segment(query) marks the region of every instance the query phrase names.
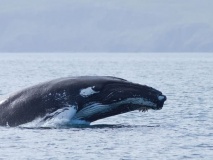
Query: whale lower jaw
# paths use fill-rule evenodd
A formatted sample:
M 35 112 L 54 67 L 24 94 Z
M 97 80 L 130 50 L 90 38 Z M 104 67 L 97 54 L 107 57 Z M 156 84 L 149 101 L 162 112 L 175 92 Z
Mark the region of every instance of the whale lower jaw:
M 152 109 L 157 107 L 158 106 L 154 103 L 145 99 L 141 98 L 127 98 L 127 99 L 107 105 L 106 104 L 94 103 L 90 104 L 86 106 L 75 114 L 71 120 L 71 122 L 77 122 L 77 124 L 79 119 L 81 124 L 82 122 L 80 121 L 85 120 L 85 123 L 90 123 L 90 122 L 86 120 L 91 119 L 95 116 L 100 118 L 96 119 L 96 120 L 104 118 L 112 116 L 123 113 L 129 112 L 134 110 L 138 110 L 147 111 L 148 109 Z M 115 113 L 115 109 L 121 111 L 116 114 L 113 113 Z M 127 107 L 129 105 L 132 107 Z M 92 122 L 95 121 L 95 120 L 90 121 Z M 122 108 L 125 107 L 127 108 Z M 104 116 L 107 115 L 109 116 Z M 125 106 L 126 104 L 127 106 Z M 140 106 L 142 107 L 139 107 Z
M 98 119 L 95 120 L 97 120 L 115 115 L 117 114 L 112 114 L 115 110 L 120 109 L 118 110 L 123 110 L 122 105 L 128 104 L 135 105 L 142 105 L 147 107 L 141 107 L 133 109 L 129 109 L 128 111 L 117 113 L 118 114 L 119 114 L 135 110 L 144 110 L 152 109 L 152 107 L 155 107 L 155 104 L 149 101 L 149 102 L 141 98 L 128 98 L 128 99 L 114 103 L 109 105 L 105 105 L 98 103 L 91 103 L 83 108 L 79 111 L 77 106 L 73 105 L 66 106 L 55 111 L 56 112 L 49 113 L 43 117 L 38 118 L 36 119 L 32 122 L 30 122 L 30 127 L 33 123 L 33 126 L 42 127 L 53 127 L 71 125 L 91 125 L 89 124 L 94 121 L 87 120 L 92 118 L 90 117 L 98 116 Z M 104 116 L 107 115 L 109 116 Z

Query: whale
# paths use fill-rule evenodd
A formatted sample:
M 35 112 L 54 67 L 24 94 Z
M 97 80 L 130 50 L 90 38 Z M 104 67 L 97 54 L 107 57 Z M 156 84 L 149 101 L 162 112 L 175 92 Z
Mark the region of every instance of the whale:
M 0 125 L 13 127 L 28 123 L 38 119 L 41 121 L 49 121 L 55 118 L 64 120 L 64 123 L 75 124 L 86 124 L 90 125 L 94 121 L 116 115 L 137 110 L 145 112 L 151 109 L 154 110 L 161 110 L 167 98 L 159 91 L 149 86 L 131 82 L 127 80 L 120 78 L 109 76 L 81 76 L 79 77 L 70 77 L 60 78 L 41 83 L 21 90 L 10 95 L 0 102 Z

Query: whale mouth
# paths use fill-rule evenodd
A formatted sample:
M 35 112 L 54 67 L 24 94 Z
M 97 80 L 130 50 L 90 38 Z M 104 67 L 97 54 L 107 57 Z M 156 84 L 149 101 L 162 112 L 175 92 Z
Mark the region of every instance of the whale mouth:
M 137 110 L 139 110 L 139 112 L 149 112 L 147 111 L 151 108 L 145 107 L 141 107 Z
M 140 113 L 141 112 L 149 112 L 147 111 L 151 109 L 154 110 L 161 110 L 163 107 L 165 100 L 166 102 L 167 97 L 163 95 L 162 95 L 158 96 L 158 98 L 159 102 L 157 103 L 156 107 L 152 107 L 148 106 L 149 107 L 143 106 L 138 109 Z
M 145 106 L 141 107 L 138 109 L 140 113 L 141 112 L 148 112 L 148 110 L 161 110 L 163 106 L 159 107 L 159 106 L 156 108 L 144 107 Z

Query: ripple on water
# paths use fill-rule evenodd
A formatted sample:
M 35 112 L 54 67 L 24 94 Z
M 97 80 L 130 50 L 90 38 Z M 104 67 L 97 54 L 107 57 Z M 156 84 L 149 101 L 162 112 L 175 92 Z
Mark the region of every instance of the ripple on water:
M 158 111 L 150 111 L 146 113 L 133 112 L 101 120 L 88 127 L 76 126 L 66 126 L 55 128 L 48 128 L 0 127 L 0 159 L 42 159 L 194 159 L 213 159 L 213 129 L 212 125 L 213 105 L 213 87 L 212 83 L 213 75 L 213 55 L 203 56 L 195 54 L 175 54 L 165 53 L 152 55 L 154 54 L 142 54 L 82 54 L 33 54 L 26 56 L 23 54 L 1 55 L 0 64 L 0 99 L 8 93 L 15 91 L 34 84 L 59 77 L 89 75 L 109 75 L 124 78 L 134 82 L 148 85 L 160 90 L 167 96 L 167 100 L 162 110 Z

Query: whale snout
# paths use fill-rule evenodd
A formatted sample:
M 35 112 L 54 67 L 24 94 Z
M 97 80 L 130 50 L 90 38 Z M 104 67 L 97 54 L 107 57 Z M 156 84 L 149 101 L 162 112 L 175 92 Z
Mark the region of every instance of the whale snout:
M 166 101 L 167 97 L 164 95 L 160 95 L 159 97 L 158 95 L 158 100 L 160 101 L 164 101 L 162 102 Z
M 163 106 L 165 101 L 167 100 L 167 97 L 165 95 L 162 95 L 158 96 L 158 99 L 159 101 L 157 105 L 157 109 L 162 109 Z

